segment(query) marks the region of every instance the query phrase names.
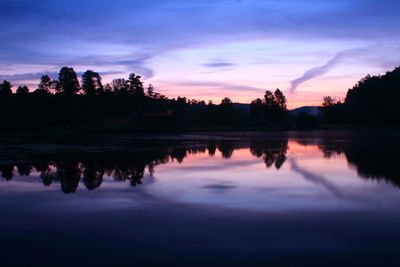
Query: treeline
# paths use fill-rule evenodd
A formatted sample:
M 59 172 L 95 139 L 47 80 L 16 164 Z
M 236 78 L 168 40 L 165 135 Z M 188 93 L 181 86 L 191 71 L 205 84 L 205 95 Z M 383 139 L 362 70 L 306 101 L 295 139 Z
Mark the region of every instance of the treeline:
M 133 73 L 126 79 L 115 79 L 111 83 L 103 84 L 101 75 L 91 70 L 86 71 L 79 79 L 73 68 L 64 67 L 59 71 L 58 79 L 54 80 L 47 75 L 42 76 L 36 90 L 31 92 L 27 86 L 20 86 L 13 92 L 11 83 L 7 81 L 0 82 L 0 130 L 15 130 L 51 127 L 80 127 L 95 129 L 123 129 L 153 131 L 222 130 L 240 129 L 245 130 L 253 129 L 290 128 L 316 128 L 322 125 L 388 125 L 400 123 L 400 106 L 397 101 L 400 97 L 400 67 L 384 75 L 372 76 L 368 75 L 357 83 L 353 88 L 349 89 L 344 102 L 338 101 L 331 97 L 326 96 L 317 116 L 305 112 L 301 112 L 291 116 L 287 108 L 287 99 L 281 90 L 266 91 L 263 97 L 253 100 L 250 105 L 233 103 L 229 98 L 223 98 L 219 104 L 181 97 L 171 99 L 157 92 L 151 84 L 145 88 L 140 76 Z
M 275 92 L 267 91 L 262 99 L 255 99 L 247 110 L 234 103 L 228 98 L 223 98 L 220 104 L 208 103 L 183 97 L 170 99 L 157 92 L 151 84 L 145 88 L 140 76 L 133 73 L 129 75 L 128 79 L 114 79 L 111 83 L 103 84 L 101 74 L 88 69 L 79 79 L 73 68 L 64 67 L 59 71 L 58 79 L 54 80 L 47 75 L 42 76 L 36 90 L 31 92 L 27 86 L 20 86 L 13 92 L 11 82 L 5 81 L 0 84 L 0 129 L 4 130 L 27 129 L 64 126 L 69 127 L 120 128 L 143 130 L 175 130 L 232 129 L 237 128 L 246 129 L 252 127 L 278 127 L 288 124 L 288 111 L 286 105 L 286 97 L 278 88 Z
M 325 124 L 341 124 L 386 125 L 396 125 L 400 124 L 400 107 L 399 103 L 400 95 L 400 66 L 391 71 L 383 75 L 372 76 L 368 75 L 359 81 L 353 88 L 348 90 L 346 97 L 344 102 L 338 101 L 329 96 L 325 97 L 321 109 L 321 122 Z

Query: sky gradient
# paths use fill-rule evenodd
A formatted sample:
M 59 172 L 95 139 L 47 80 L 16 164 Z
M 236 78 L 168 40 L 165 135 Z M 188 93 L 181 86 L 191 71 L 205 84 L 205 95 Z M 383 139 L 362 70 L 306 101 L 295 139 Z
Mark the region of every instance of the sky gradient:
M 145 85 L 152 83 L 158 91 L 169 97 L 184 96 L 219 103 L 220 99 L 226 96 L 237 102 L 248 102 L 263 95 L 265 90 L 282 89 L 287 96 L 290 108 L 321 103 L 323 96 L 328 95 L 343 99 L 347 90 L 365 75 L 383 73 L 400 65 L 400 1 L 354 0 L 197 0 L 116 0 L 112 1 L 44 0 L 37 1 L 19 0 L 0 0 L 0 80 L 8 79 L 15 85 L 27 84 L 34 90 L 42 74 L 47 74 L 56 79 L 59 68 L 71 65 L 78 73 L 90 69 L 101 73 L 106 83 L 117 77 L 127 78 L 129 72 L 136 72 L 145 78 Z

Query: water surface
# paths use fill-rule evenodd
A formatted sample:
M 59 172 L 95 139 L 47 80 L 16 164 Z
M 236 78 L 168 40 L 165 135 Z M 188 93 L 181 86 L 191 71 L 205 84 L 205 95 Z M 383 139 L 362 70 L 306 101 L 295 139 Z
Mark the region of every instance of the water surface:
M 108 139 L 92 145 L 73 144 L 18 142 L 3 148 L 1 153 L 0 210 L 1 247 L 3 261 L 8 266 L 23 266 L 33 261 L 37 265 L 55 263 L 66 266 L 87 264 L 105 266 L 112 264 L 127 265 L 143 264 L 208 265 L 263 265 L 268 264 L 294 266 L 326 265 L 337 266 L 397 266 L 398 262 L 400 227 L 400 183 L 396 152 L 400 146 L 396 134 L 372 134 L 348 132 L 321 133 L 298 133 L 206 134 L 196 135 L 124 137 L 117 141 Z

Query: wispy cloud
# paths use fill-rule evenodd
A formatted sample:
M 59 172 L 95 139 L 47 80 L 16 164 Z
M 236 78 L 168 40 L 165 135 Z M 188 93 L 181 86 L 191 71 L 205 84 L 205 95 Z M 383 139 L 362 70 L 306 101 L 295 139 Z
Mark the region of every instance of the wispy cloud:
M 242 84 L 252 81 L 283 84 L 292 75 L 289 64 L 305 64 L 296 60 L 296 55 L 305 54 L 310 43 L 317 44 L 321 51 L 331 51 L 332 47 L 346 47 L 353 44 L 362 45 L 378 39 L 398 46 L 400 17 L 398 13 L 400 2 L 395 0 L 387 0 L 384 5 L 376 0 L 328 0 L 322 1 L 300 0 L 261 1 L 255 0 L 147 0 L 115 0 L 111 2 L 102 0 L 85 1 L 75 0 L 43 0 L 39 1 L 25 0 L 0 0 L 2 13 L 0 28 L 0 70 L 5 74 L 30 72 L 34 73 L 44 70 L 56 70 L 65 65 L 71 66 L 80 71 L 90 68 L 96 70 L 135 72 L 146 78 L 154 78 L 154 84 L 167 77 L 174 77 L 177 81 L 186 79 L 198 79 L 197 67 L 200 63 L 206 70 L 205 75 L 227 69 L 244 70 L 240 73 L 226 73 L 226 80 L 234 80 L 240 75 Z M 305 75 L 292 81 L 292 91 L 307 80 L 327 72 L 344 60 L 343 56 L 338 55 L 329 62 L 308 71 Z M 273 60 L 272 72 L 258 72 L 253 62 L 269 56 L 264 54 L 278 55 Z M 253 90 L 259 94 L 261 87 L 254 90 L 248 86 L 221 85 L 217 89 L 249 92 Z M 387 66 L 395 64 L 400 55 L 393 56 L 393 49 L 385 51 Z M 224 57 L 228 54 L 230 60 L 206 61 L 213 57 Z M 284 58 L 286 51 L 294 52 L 289 61 Z M 261 48 L 254 46 L 250 42 L 265 42 Z M 382 63 L 383 57 L 379 56 L 375 62 L 379 67 Z M 208 49 L 213 51 L 206 57 L 202 52 Z M 184 57 L 172 55 L 181 52 Z M 174 60 L 176 64 L 168 64 Z
M 211 68 L 223 68 L 236 66 L 236 64 L 228 61 L 222 60 L 216 60 L 214 61 L 202 64 L 202 66 L 208 67 Z
M 293 94 L 297 88 L 303 83 L 307 81 L 318 77 L 323 75 L 328 72 L 332 69 L 339 64 L 344 62 L 344 61 L 350 57 L 357 55 L 364 52 L 366 48 L 358 48 L 354 49 L 350 49 L 339 52 L 332 58 L 324 64 L 320 66 L 318 66 L 308 70 L 300 77 L 291 81 L 291 86 L 289 90 Z
M 18 85 L 22 84 L 22 82 L 27 81 L 32 81 L 37 80 L 37 84 L 39 81 L 42 75 L 47 75 L 53 79 L 59 78 L 58 77 L 59 72 L 57 71 L 53 71 L 51 72 L 44 72 L 24 73 L 20 74 L 4 75 L 0 75 L 0 80 L 7 80 L 15 83 Z M 110 75 L 123 74 L 123 72 L 117 71 L 106 71 L 104 72 L 99 72 L 100 75 Z M 83 72 L 77 72 L 78 77 L 79 76 L 83 76 Z M 33 83 L 26 83 L 26 85 L 33 85 Z
M 55 78 L 58 76 L 58 72 L 43 72 L 41 73 L 24 73 L 20 74 L 4 75 L 0 75 L 0 80 L 17 81 L 24 81 L 39 80 L 42 75 L 47 75 L 53 78 Z
M 264 92 L 265 90 L 262 88 L 255 87 L 251 86 L 241 85 L 231 84 L 222 82 L 204 81 L 186 81 L 188 82 L 173 83 L 169 83 L 169 85 L 174 86 L 178 86 L 199 87 L 206 87 L 217 90 L 218 91 L 222 90 L 223 91 L 234 91 L 247 92 L 251 92 L 259 94 Z

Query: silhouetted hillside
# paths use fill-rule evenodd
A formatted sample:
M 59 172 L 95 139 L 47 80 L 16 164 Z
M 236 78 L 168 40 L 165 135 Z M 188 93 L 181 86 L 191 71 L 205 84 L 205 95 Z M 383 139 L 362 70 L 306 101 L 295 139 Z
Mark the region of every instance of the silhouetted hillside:
M 317 106 L 302 106 L 304 107 L 297 108 L 289 111 L 290 115 L 296 116 L 297 115 L 300 113 L 304 112 L 305 113 L 312 116 L 318 116 L 320 113 L 319 107 Z
M 382 75 L 372 76 L 368 75 L 357 83 L 353 88 L 348 90 L 345 103 L 349 110 L 349 114 L 355 122 L 385 124 L 400 123 L 400 107 L 399 103 L 400 95 L 400 66 L 392 71 Z
M 400 93 L 400 66 L 392 71 L 382 75 L 373 76 L 369 75 L 359 81 L 353 88 L 348 90 L 344 103 L 337 101 L 333 98 L 328 96 L 324 98 L 324 102 L 321 109 L 321 119 L 324 124 L 348 124 L 381 125 L 396 125 L 400 124 L 400 107 L 399 103 Z

